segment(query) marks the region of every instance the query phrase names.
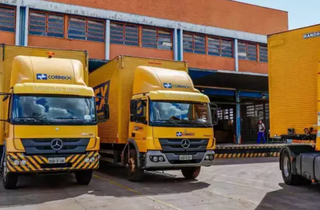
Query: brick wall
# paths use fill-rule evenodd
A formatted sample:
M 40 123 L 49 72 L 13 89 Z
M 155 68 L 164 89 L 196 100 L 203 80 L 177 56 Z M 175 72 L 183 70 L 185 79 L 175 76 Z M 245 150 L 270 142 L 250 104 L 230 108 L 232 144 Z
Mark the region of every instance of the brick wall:
M 268 34 L 288 30 L 288 13 L 283 11 L 276 10 L 228 0 L 160 0 L 116 0 L 87 0 L 83 1 L 69 0 L 51 0 L 51 1 L 84 6 L 104 9 L 159 18 L 186 22 L 204 25 L 230 29 L 248 32 L 260 34 Z

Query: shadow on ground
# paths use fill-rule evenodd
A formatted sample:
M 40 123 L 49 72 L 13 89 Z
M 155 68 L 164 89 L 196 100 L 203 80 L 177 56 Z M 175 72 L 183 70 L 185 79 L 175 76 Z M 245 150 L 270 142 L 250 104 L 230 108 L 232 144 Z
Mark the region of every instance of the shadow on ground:
M 320 194 L 320 184 L 315 184 L 307 186 L 290 186 L 282 183 L 278 185 L 281 185 L 282 189 L 275 191 L 267 193 L 256 209 L 257 210 L 269 210 L 290 209 L 292 210 L 297 209 L 303 209 L 307 210 L 308 209 L 312 210 L 319 209 L 320 202 L 319 198 Z
M 83 195 L 103 196 L 107 198 L 118 197 L 150 196 L 164 194 L 180 193 L 203 189 L 209 187 L 208 183 L 196 181 L 188 181 L 183 178 L 168 174 L 156 173 L 146 173 L 143 182 L 139 183 L 135 183 L 127 181 L 125 175 L 125 169 L 117 167 L 105 167 L 105 169 L 96 172 L 89 186 L 81 186 L 76 184 L 74 176 L 70 174 L 65 175 L 45 176 L 23 176 L 19 177 L 18 189 L 12 190 L 5 190 L 0 184 L 0 207 L 19 206 L 45 203 L 46 202 L 61 200 L 73 199 Z

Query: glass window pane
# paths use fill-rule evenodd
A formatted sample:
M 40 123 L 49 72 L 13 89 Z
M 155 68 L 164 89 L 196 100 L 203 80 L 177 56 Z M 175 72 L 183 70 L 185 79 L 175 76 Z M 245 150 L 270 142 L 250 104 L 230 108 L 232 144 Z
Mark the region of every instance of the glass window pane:
M 15 30 L 15 9 L 11 8 L 0 8 L 0 31 L 14 32 Z

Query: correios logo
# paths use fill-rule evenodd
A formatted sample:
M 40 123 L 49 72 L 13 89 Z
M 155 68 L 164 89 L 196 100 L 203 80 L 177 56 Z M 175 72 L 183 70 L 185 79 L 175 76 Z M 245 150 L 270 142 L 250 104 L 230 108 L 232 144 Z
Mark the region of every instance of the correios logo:
M 37 76 L 37 80 L 47 80 L 47 74 L 37 74 L 36 78 Z
M 97 113 L 101 113 L 103 111 L 102 109 L 104 104 L 108 103 L 108 99 L 110 83 L 110 80 L 107 81 L 99 85 L 94 87 L 94 90 L 96 98 L 96 105 Z
M 41 74 L 37 74 L 36 76 L 37 80 L 71 80 L 71 76 L 57 75 L 53 75 Z
M 168 89 L 175 88 L 189 89 L 191 87 L 188 85 L 175 84 L 169 83 L 163 83 L 164 88 Z
M 179 137 L 189 136 L 193 136 L 196 134 L 189 132 L 176 132 L 176 136 Z
M 168 89 L 172 88 L 172 84 L 170 83 L 163 83 L 164 88 L 168 88 Z

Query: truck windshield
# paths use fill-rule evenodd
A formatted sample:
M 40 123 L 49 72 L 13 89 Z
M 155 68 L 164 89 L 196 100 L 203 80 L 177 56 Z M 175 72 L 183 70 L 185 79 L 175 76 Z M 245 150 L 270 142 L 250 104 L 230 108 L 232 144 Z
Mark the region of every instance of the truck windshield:
M 179 102 L 170 102 L 150 101 L 150 125 L 154 126 L 181 127 L 212 127 L 211 114 L 208 102 L 207 103 Z
M 42 96 L 33 96 L 13 95 L 12 116 L 12 122 L 15 124 L 42 124 L 75 125 L 79 125 L 96 124 L 95 102 L 93 97 L 76 97 Z

